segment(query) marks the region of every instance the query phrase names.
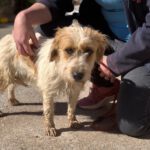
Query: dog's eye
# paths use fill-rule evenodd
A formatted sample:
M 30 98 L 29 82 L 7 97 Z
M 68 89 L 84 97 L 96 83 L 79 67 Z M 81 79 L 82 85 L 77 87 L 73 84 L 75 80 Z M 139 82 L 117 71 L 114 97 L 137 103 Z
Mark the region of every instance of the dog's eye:
M 66 54 L 69 54 L 70 55 L 74 53 L 74 49 L 70 48 L 68 48 L 64 50 L 68 53 Z
M 83 52 L 86 53 L 88 54 L 88 56 L 92 55 L 93 51 L 91 48 L 88 48 Z

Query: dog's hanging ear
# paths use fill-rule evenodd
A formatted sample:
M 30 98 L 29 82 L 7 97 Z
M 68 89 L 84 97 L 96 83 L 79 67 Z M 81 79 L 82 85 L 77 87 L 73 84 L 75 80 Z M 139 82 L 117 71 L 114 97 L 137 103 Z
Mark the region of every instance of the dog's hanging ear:
M 58 50 L 56 49 L 52 49 L 51 52 L 49 61 L 54 61 L 58 59 Z
M 51 49 L 50 50 L 49 61 L 57 61 L 59 59 L 59 55 L 58 51 L 59 47 L 58 48 L 58 43 L 57 39 L 54 39 L 53 43 L 52 41 Z
M 105 51 L 108 46 L 108 40 L 106 35 L 101 33 L 97 31 L 95 31 L 95 36 L 94 41 L 96 42 L 97 48 L 97 61 L 99 61 L 103 56 Z
M 56 32 L 55 35 L 54 39 L 51 46 L 50 59 L 48 60 L 53 61 L 58 61 L 59 59 L 59 50 L 60 46 L 59 48 L 61 41 L 62 37 L 63 39 L 62 34 L 62 30 L 63 32 L 62 28 L 60 28 L 58 27 Z
M 97 53 L 96 57 L 96 60 L 99 61 L 102 57 L 105 51 L 108 46 L 108 42 L 107 37 L 106 35 L 90 27 L 85 27 L 83 28 L 86 33 L 92 41 L 92 43 L 96 50 L 96 55 Z
M 104 53 L 108 46 L 108 41 L 106 35 L 105 35 L 101 33 L 98 34 L 100 34 L 99 45 L 98 49 L 97 50 L 97 61 L 98 61 L 103 57 Z

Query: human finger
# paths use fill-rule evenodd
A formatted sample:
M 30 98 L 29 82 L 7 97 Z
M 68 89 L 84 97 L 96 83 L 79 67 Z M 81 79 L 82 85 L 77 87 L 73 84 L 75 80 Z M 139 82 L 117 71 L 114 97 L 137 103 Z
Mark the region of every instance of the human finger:
M 25 43 L 27 44 L 23 44 L 23 47 L 27 55 L 31 56 L 35 55 L 34 54 L 29 44 L 30 43 Z
M 27 56 L 27 54 L 24 49 L 20 44 L 16 44 L 16 46 L 18 53 L 22 55 Z
M 36 37 L 34 31 L 31 35 L 31 39 L 33 43 L 34 46 L 37 47 L 38 47 L 38 41 Z

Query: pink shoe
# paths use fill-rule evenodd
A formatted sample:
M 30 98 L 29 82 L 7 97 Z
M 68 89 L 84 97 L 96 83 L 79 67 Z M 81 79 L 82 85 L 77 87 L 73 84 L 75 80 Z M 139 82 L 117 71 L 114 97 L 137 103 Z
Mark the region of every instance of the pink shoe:
M 116 79 L 113 86 L 111 87 L 99 87 L 93 84 L 93 86 L 91 90 L 91 93 L 86 97 L 78 101 L 78 106 L 83 109 L 96 109 L 101 107 L 104 106 L 110 102 L 115 100 L 117 97 L 120 85 L 120 81 L 117 79 Z

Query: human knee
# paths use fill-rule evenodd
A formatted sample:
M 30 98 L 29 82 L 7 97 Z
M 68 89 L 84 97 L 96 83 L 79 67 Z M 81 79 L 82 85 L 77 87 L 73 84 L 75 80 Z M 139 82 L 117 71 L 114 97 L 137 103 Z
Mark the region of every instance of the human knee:
M 124 134 L 129 135 L 127 136 L 140 137 L 145 135 L 147 135 L 145 134 L 149 132 L 146 132 L 146 127 L 143 125 L 138 124 L 134 123 L 132 123 L 128 121 L 122 119 L 122 121 L 121 119 L 118 123 L 119 130 Z

